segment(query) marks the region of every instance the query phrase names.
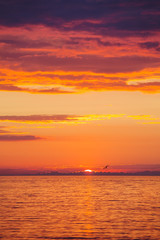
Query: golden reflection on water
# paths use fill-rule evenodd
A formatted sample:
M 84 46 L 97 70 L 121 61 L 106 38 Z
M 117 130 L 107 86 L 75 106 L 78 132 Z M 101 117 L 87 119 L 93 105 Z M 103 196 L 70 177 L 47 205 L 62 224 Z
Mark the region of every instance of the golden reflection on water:
M 0 177 L 0 199 L 1 203 L 0 208 L 0 239 L 8 240 L 29 239 L 92 239 L 131 240 L 135 239 L 140 240 L 159 240 L 160 230 L 160 195 L 159 191 L 160 187 L 160 177 L 117 177 L 111 176 L 109 177 L 103 176 L 46 176 L 23 177 Z
M 92 190 L 93 190 L 91 186 L 91 180 L 92 180 L 90 176 L 85 176 L 86 179 L 85 192 L 84 194 L 81 202 L 79 208 L 81 212 L 80 213 L 81 217 L 84 216 L 85 216 L 85 219 L 89 219 L 91 221 L 85 222 L 84 223 L 84 229 L 83 229 L 87 234 L 88 232 L 88 234 L 93 232 L 94 228 L 93 223 L 93 208 L 92 193 L 93 195 Z

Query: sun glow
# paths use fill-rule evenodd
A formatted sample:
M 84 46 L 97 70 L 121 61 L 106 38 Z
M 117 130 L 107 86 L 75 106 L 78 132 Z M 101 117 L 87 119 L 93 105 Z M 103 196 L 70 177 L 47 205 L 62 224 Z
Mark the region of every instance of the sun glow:
M 83 171 L 89 173 L 94 172 L 92 170 L 88 169 L 87 169 Z

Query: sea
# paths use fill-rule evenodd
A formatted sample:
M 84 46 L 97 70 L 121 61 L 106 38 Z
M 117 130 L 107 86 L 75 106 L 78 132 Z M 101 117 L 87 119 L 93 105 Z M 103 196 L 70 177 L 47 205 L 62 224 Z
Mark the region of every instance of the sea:
M 32 239 L 36 240 L 51 239 L 96 239 L 119 240 L 160 240 L 160 176 L 84 176 L 0 176 L 0 239 L 9 240 L 28 240 Z

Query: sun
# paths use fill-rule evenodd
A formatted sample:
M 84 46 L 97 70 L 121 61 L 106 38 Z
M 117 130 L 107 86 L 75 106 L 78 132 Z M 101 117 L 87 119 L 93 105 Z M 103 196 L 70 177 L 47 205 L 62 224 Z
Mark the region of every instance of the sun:
M 87 170 L 84 170 L 84 172 L 88 172 L 89 173 L 93 172 L 93 171 L 89 169 L 85 169 Z

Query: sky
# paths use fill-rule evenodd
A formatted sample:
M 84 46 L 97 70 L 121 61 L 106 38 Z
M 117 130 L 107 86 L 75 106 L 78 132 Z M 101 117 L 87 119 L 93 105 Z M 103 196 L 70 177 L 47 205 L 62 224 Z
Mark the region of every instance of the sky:
M 101 170 L 106 164 L 116 171 L 123 169 L 146 169 L 150 170 L 160 168 L 160 20 L 160 4 L 158 0 L 136 0 L 132 1 L 124 0 L 33 0 L 0 0 L 0 148 L 0 168 L 19 169 L 17 168 L 65 170 L 88 169 Z

